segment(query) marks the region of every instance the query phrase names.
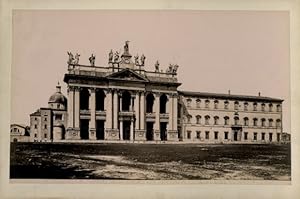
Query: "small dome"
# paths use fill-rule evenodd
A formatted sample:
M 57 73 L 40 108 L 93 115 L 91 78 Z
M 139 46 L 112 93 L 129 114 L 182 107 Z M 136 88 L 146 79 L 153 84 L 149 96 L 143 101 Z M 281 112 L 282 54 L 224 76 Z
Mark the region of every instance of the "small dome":
M 67 103 L 67 99 L 61 92 L 61 88 L 59 84 L 56 87 L 56 91 L 49 99 L 48 103 L 58 103 L 66 105 Z

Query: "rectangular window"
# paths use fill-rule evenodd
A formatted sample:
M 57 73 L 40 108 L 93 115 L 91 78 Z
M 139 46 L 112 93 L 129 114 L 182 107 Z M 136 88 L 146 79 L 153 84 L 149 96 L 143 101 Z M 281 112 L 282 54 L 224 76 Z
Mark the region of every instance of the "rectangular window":
M 47 129 L 47 125 L 45 123 L 44 128 L 45 129 Z
M 34 134 L 34 137 L 37 138 L 37 134 Z
M 277 133 L 277 142 L 281 141 L 280 140 L 280 133 Z
M 265 133 L 262 133 L 262 135 L 261 139 L 264 140 L 265 140 Z
M 201 139 L 200 138 L 201 131 L 199 131 L 195 132 L 197 133 L 197 139 Z
M 244 132 L 244 140 L 248 140 L 248 132 Z
M 37 120 L 36 116 L 35 118 L 35 122 Z
M 56 114 L 55 116 L 55 120 L 62 120 L 62 114 Z
M 255 131 L 253 135 L 253 140 L 257 140 L 257 133 Z
M 214 138 L 217 139 L 218 139 L 218 132 L 216 130 L 214 133 Z
M 224 139 L 228 139 L 228 132 L 224 132 Z
M 47 121 L 47 118 L 44 118 L 44 121 Z
M 47 138 L 47 134 L 44 134 L 44 138 Z
M 273 138 L 273 134 L 271 133 L 269 133 L 269 141 L 272 142 Z
M 37 129 L 37 125 L 35 123 L 34 128 Z
M 187 131 L 187 138 L 190 139 L 191 139 L 191 131 Z
M 209 139 L 209 131 L 206 131 L 205 134 L 205 138 L 208 139 Z

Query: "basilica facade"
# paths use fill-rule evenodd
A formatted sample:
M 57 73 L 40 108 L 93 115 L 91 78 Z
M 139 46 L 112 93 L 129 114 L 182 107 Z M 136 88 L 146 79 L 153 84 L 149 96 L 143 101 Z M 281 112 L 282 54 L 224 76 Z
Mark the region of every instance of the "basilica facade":
M 79 65 L 79 54 L 74 55 L 68 51 L 68 71 L 65 75 L 64 81 L 68 86 L 68 93 L 66 98 L 62 93 L 59 84 L 56 92 L 50 97 L 47 108 L 40 108 L 30 116 L 30 141 L 85 142 L 109 141 L 122 142 L 173 142 L 226 143 L 269 143 L 280 142 L 282 130 L 282 104 L 283 100 L 269 97 L 237 95 L 181 91 L 177 88 L 182 84 L 177 81 L 178 65 L 170 65 L 164 72 L 157 61 L 152 72 L 145 69 L 145 55 L 132 57 L 129 51 L 129 43 L 126 42 L 122 53 L 110 51 L 108 61 L 108 65 L 104 67 L 95 66 L 95 58 L 93 54 L 89 59 L 90 65 Z

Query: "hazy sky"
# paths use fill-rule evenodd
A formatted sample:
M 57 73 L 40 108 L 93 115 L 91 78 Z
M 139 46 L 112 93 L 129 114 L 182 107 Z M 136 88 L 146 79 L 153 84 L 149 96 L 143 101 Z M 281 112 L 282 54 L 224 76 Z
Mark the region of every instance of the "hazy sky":
M 146 59 L 146 70 L 154 70 L 154 62 L 159 59 L 161 68 L 165 69 L 169 63 L 176 63 L 180 66 L 178 70 L 178 78 L 182 85 L 179 89 L 184 90 L 225 93 L 230 89 L 232 94 L 256 95 L 260 91 L 262 95 L 284 99 L 284 106 L 283 125 L 285 131 L 290 131 L 290 106 L 289 73 L 290 69 L 289 60 L 289 13 L 277 11 L 172 11 L 15 11 L 13 18 L 13 55 L 12 78 L 12 115 L 11 122 L 29 124 L 29 114 L 41 107 L 47 107 L 48 98 L 54 93 L 57 82 L 61 81 L 63 93 L 67 96 L 66 85 L 63 81 L 63 77 L 67 70 L 67 51 L 81 53 L 79 64 L 89 64 L 88 58 L 92 52 L 96 57 L 96 66 L 106 66 L 110 49 L 117 50 L 123 50 L 124 41 L 130 40 L 129 48 L 132 55 L 145 53 Z

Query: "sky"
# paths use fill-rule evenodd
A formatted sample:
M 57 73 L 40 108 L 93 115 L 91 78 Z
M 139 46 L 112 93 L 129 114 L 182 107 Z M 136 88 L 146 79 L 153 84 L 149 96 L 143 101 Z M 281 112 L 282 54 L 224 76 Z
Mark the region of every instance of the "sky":
M 179 64 L 178 79 L 182 84 L 179 90 L 219 93 L 227 93 L 229 89 L 232 94 L 256 95 L 260 92 L 262 96 L 266 96 L 284 99 L 283 112 L 283 125 L 284 131 L 290 132 L 290 92 L 289 13 L 282 11 L 153 11 L 118 11 L 114 10 L 74 11 L 49 11 L 15 10 L 13 14 L 13 52 L 11 78 L 12 99 L 11 104 L 11 123 L 29 124 L 29 114 L 41 107 L 47 107 L 48 99 L 55 91 L 58 80 L 62 86 L 62 91 L 67 97 L 67 87 L 63 80 L 64 75 L 67 71 L 67 51 L 81 54 L 79 64 L 89 64 L 88 58 L 93 53 L 96 57 L 95 66 L 107 66 L 109 50 L 123 50 L 124 42 L 129 39 L 129 50 L 132 55 L 141 54 L 146 55 L 145 70 L 155 71 L 154 63 L 159 60 L 161 69 L 166 69 L 169 64 Z

